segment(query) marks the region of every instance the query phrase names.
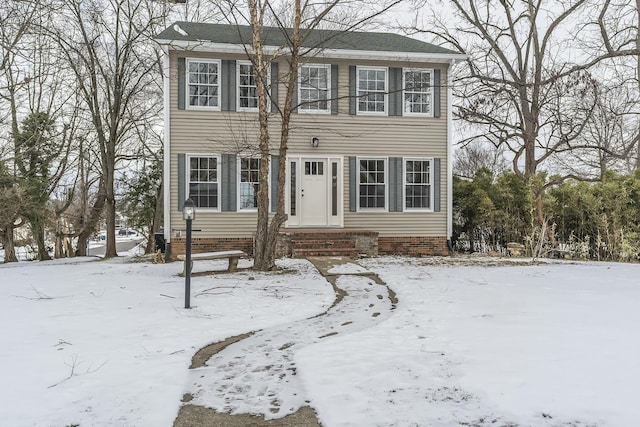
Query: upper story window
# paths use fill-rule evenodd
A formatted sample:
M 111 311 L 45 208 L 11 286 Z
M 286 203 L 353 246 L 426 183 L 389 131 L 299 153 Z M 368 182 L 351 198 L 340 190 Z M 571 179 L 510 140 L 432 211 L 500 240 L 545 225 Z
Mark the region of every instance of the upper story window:
M 188 197 L 193 200 L 195 206 L 203 208 L 219 208 L 219 159 L 215 156 L 189 156 L 187 176 L 189 177 L 188 184 Z
M 403 113 L 407 115 L 433 115 L 433 93 L 432 89 L 433 83 L 433 70 L 411 69 L 404 70 L 404 86 Z
M 387 181 L 386 174 L 386 159 L 370 159 L 360 158 L 358 161 L 358 205 L 359 209 L 386 209 L 386 185 Z
M 188 103 L 189 107 L 204 107 L 208 108 L 219 109 L 220 77 L 220 61 L 215 60 L 187 59 L 187 68 L 188 74 L 187 78 L 188 92 Z
M 387 110 L 387 81 L 388 69 L 379 67 L 357 67 L 357 112 L 367 114 L 386 114 Z
M 237 94 L 238 100 L 238 109 L 248 111 L 258 111 L 258 99 L 256 78 L 253 65 L 249 62 L 239 62 L 237 64 L 237 73 L 238 90 Z
M 330 113 L 329 91 L 331 78 L 330 73 L 331 68 L 330 65 L 320 64 L 308 64 L 300 67 L 298 76 L 299 80 L 299 103 L 300 101 L 299 111 L 322 113 Z
M 254 210 L 258 208 L 257 196 L 259 188 L 260 166 L 260 158 L 240 158 L 240 163 L 239 172 L 240 176 L 239 183 L 239 210 Z
M 405 159 L 405 178 L 404 182 L 405 190 L 405 210 L 428 210 L 432 209 L 432 174 L 431 159 Z

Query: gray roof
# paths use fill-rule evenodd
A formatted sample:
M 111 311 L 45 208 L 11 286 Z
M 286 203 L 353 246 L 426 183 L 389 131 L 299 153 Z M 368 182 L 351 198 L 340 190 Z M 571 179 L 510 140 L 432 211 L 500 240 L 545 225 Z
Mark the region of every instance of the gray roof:
M 313 30 L 303 43 L 303 47 L 312 48 L 370 51 L 455 55 L 460 53 L 425 42 L 395 34 L 376 32 L 348 32 L 333 30 Z M 183 41 L 209 41 L 217 43 L 238 45 L 251 42 L 251 27 L 240 25 L 198 23 L 190 22 L 175 22 L 155 37 L 158 40 Z M 286 45 L 285 33 L 282 29 L 275 27 L 263 27 L 263 46 L 282 46 Z M 180 33 L 181 29 L 186 35 Z

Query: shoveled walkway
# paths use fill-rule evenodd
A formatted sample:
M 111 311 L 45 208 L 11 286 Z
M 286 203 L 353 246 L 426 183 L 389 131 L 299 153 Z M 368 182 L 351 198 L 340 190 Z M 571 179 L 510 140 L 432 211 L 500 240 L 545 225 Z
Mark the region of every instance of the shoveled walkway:
M 391 315 L 396 303 L 395 294 L 375 275 L 368 272 L 346 257 L 314 257 L 309 259 L 334 287 L 336 298 L 332 306 L 325 312 L 311 318 L 237 336 L 201 349 L 194 357 L 192 361 L 188 391 L 183 398 L 184 403 L 174 423 L 174 427 L 217 426 L 321 426 L 307 398 L 301 381 L 296 374 L 296 366 L 293 359 L 297 350 L 337 335 L 349 334 L 374 326 Z

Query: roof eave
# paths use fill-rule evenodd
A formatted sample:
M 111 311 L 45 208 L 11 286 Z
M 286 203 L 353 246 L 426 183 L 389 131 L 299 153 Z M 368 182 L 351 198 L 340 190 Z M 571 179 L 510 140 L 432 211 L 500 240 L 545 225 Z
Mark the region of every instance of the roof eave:
M 466 55 L 453 53 L 431 53 L 409 52 L 377 51 L 373 51 L 350 49 L 317 49 L 308 55 L 312 57 L 321 57 L 337 59 L 385 60 L 398 61 L 432 62 L 439 63 L 455 63 L 460 62 L 466 59 Z M 209 41 L 192 41 L 161 39 L 155 39 L 158 44 L 167 46 L 173 50 L 179 50 L 201 52 L 214 52 L 219 53 L 242 54 L 246 53 L 246 46 L 242 44 L 217 43 Z M 264 52 L 268 55 L 282 53 L 282 47 L 278 46 L 264 46 Z

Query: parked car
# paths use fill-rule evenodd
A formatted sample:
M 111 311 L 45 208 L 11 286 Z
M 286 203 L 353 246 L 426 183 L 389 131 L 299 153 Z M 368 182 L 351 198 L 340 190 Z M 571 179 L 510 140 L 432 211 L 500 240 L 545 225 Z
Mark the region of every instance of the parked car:
M 133 230 L 127 229 L 121 229 L 118 231 L 118 235 L 121 236 L 128 236 L 137 235 L 137 232 Z

